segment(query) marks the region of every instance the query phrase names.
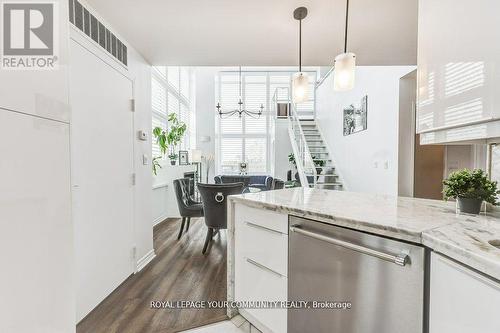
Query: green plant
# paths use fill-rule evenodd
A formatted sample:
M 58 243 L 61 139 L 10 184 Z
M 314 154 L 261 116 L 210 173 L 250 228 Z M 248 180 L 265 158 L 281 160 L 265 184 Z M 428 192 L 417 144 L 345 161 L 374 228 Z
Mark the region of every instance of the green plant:
M 152 159 L 152 168 L 154 175 L 157 175 L 157 170 L 161 168 L 163 168 L 162 167 L 158 160 L 161 159 L 161 156 L 157 156 Z
M 316 167 L 324 167 L 325 165 L 325 160 L 318 160 L 316 156 L 312 156 L 313 161 Z
M 168 157 L 170 160 L 174 161 L 178 159 L 178 154 L 172 153 L 174 154 L 169 154 Z
M 295 158 L 294 153 L 290 153 L 288 156 L 288 158 L 289 162 L 295 166 L 296 166 L 296 162 Z
M 464 169 L 452 173 L 448 178 L 443 181 L 444 187 L 443 192 L 445 201 L 451 198 L 458 199 L 456 198 L 479 199 L 485 201 L 493 205 L 498 205 L 497 200 L 497 196 L 500 192 L 497 188 L 497 182 L 488 180 L 486 173 L 480 169 L 468 170 L 470 169 Z
M 167 153 L 167 148 L 169 151 L 169 158 L 175 156 L 175 158 L 170 159 L 177 160 L 176 148 L 183 138 L 185 133 L 187 129 L 187 125 L 183 122 L 178 120 L 176 113 L 171 113 L 168 117 L 169 128 L 166 133 L 163 129 L 159 127 L 155 127 L 153 130 L 153 135 L 155 136 L 157 144 L 159 145 L 161 153 L 164 155 Z

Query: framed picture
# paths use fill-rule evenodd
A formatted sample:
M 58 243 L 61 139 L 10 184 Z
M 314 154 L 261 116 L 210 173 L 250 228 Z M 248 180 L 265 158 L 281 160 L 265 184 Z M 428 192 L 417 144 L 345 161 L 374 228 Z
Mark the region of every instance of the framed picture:
M 344 108 L 343 113 L 343 135 L 345 136 L 353 134 L 367 129 L 367 94 L 361 100 L 359 108 L 352 104 L 349 106 Z
M 277 114 L 277 118 L 280 119 L 288 118 L 289 115 L 290 105 L 289 103 L 277 103 L 277 108 L 276 106 Z
M 189 163 L 188 155 L 188 151 L 179 151 L 179 165 L 188 165 Z

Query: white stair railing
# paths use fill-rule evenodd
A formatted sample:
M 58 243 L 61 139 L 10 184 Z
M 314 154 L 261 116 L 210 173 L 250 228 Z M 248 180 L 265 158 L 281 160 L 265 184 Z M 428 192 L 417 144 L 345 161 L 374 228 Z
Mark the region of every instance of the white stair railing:
M 288 130 L 291 142 L 301 186 L 306 187 L 315 187 L 317 179 L 317 173 L 315 165 L 308 147 L 308 145 L 298 116 L 296 110 L 294 103 L 290 103 L 291 108 L 288 120 L 289 120 L 289 125 Z

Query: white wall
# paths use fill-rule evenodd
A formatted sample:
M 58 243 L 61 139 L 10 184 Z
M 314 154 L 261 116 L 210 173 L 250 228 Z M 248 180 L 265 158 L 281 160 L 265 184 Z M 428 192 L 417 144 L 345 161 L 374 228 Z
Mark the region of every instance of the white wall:
M 400 90 L 399 97 L 399 136 L 398 159 L 398 195 L 401 196 L 413 197 L 414 191 L 415 139 L 415 126 L 416 86 L 416 70 L 401 78 L 399 86 Z
M 215 129 L 216 123 L 216 111 L 215 106 L 217 103 L 215 99 L 215 77 L 219 71 L 225 69 L 220 67 L 196 67 L 195 71 L 196 93 L 196 134 L 197 138 L 196 143 L 197 148 L 203 151 L 204 155 L 210 154 L 215 157 L 216 149 L 216 133 Z M 208 182 L 213 184 L 215 173 L 215 160 L 208 175 Z M 206 167 L 203 163 L 202 181 L 206 183 Z M 201 142 L 201 137 L 210 135 L 210 142 Z
M 346 92 L 334 92 L 333 87 L 333 75 L 330 75 L 318 89 L 316 99 L 318 124 L 322 131 L 333 158 L 336 170 L 340 175 L 346 190 L 364 192 L 397 195 L 398 187 L 398 125 L 399 103 L 399 79 L 416 68 L 412 66 L 358 66 L 356 72 L 356 84 L 353 90 Z M 367 130 L 343 137 L 343 108 L 353 103 L 358 104 L 364 95 L 368 95 L 368 111 Z

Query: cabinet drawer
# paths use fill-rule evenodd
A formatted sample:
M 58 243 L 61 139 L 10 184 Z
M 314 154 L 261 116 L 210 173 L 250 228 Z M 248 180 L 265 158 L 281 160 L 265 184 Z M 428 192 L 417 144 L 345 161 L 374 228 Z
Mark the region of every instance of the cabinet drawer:
M 238 258 L 247 258 L 254 261 L 263 266 L 284 276 L 287 276 L 288 258 L 288 235 L 275 230 L 264 227 L 247 221 L 238 223 L 235 229 L 235 256 Z
M 236 259 L 235 272 L 235 301 L 286 301 L 287 297 L 287 278 L 278 274 L 272 272 L 244 258 L 241 257 Z M 287 310 L 284 308 L 254 309 L 249 308 L 243 310 L 253 317 L 261 324 L 273 332 L 287 332 Z
M 274 212 L 263 209 L 259 209 L 248 207 L 244 205 L 236 205 L 235 214 L 235 219 L 236 225 L 240 224 L 245 222 L 250 223 L 257 225 L 286 234 L 288 234 L 288 215 Z

